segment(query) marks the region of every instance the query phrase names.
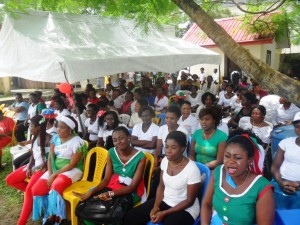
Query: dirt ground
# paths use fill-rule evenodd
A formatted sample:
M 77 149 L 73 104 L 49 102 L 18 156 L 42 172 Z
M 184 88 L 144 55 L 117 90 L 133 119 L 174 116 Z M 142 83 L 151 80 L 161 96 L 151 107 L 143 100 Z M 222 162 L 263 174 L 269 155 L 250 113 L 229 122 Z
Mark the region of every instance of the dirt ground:
M 7 203 L 6 198 L 8 197 L 2 194 L 0 196 L 0 225 L 17 225 L 17 222 L 22 208 L 22 204 L 21 203 L 19 204 L 9 206 L 5 203 Z M 37 225 L 42 223 L 38 221 L 37 222 L 33 222 L 30 217 L 26 225 Z M 23 195 L 23 193 L 20 193 L 18 194 Z

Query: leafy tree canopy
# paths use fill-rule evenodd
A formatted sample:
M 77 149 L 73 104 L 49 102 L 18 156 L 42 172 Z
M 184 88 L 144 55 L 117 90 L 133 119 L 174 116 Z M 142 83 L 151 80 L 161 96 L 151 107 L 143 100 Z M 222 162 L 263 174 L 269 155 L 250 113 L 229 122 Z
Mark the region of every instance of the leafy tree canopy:
M 69 13 L 121 17 L 136 20 L 137 26 L 143 27 L 147 32 L 149 24 L 154 24 L 159 27 L 163 24 L 171 24 L 176 26 L 178 36 L 182 36 L 187 28 L 180 28 L 180 23 L 190 24 L 193 22 L 188 16 L 179 9 L 177 5 L 170 0 L 151 0 L 147 1 L 143 0 L 2 0 L 0 3 L 2 6 L 0 12 L 3 19 L 4 12 L 12 13 L 16 10 L 25 11 L 30 8 L 37 10 Z M 294 0 L 203 0 L 195 0 L 212 18 L 221 18 L 234 16 L 235 13 L 230 11 L 229 7 L 237 7 L 240 11 L 245 13 L 244 18 L 245 24 L 249 25 L 252 32 L 260 32 L 268 30 L 274 31 L 276 38 L 279 38 L 287 32 L 286 27 L 288 27 L 290 32 L 291 41 L 296 44 L 300 44 L 300 27 L 299 23 L 300 7 L 300 1 Z M 263 16 L 269 12 L 273 12 L 271 19 Z

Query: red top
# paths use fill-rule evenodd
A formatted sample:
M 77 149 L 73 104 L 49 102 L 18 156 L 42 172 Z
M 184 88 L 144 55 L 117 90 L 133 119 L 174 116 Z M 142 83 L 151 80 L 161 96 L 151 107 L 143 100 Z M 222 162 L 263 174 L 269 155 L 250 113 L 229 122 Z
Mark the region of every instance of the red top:
M 3 120 L 0 121 L 0 134 L 6 134 L 13 131 L 14 126 L 15 124 L 14 120 L 8 117 L 4 116 L 3 115 Z
M 92 104 L 97 104 L 100 100 L 100 99 L 96 97 L 94 98 L 90 98 L 89 97 L 88 102 Z
M 122 114 L 129 114 L 130 116 L 130 111 L 131 105 L 133 101 L 129 101 L 131 102 L 125 102 L 122 104 L 121 111 Z

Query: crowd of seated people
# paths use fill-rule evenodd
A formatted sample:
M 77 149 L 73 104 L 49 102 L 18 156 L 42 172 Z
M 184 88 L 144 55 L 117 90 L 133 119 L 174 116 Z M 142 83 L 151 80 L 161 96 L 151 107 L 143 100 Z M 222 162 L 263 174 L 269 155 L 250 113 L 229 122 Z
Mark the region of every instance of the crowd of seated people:
M 200 171 L 190 164 L 194 161 L 203 164 L 213 171 L 214 176 L 204 198 L 205 204 L 201 213 L 206 225 L 213 219 L 222 223 L 228 222 L 223 215 L 220 198 L 227 192 L 229 196 L 245 192 L 249 185 L 254 185 L 252 192 L 264 194 L 251 198 L 251 218 L 232 218 L 231 210 L 225 216 L 236 224 L 271 224 L 274 214 L 273 193 L 267 180 L 262 179 L 263 163 L 267 148 L 271 141 L 271 133 L 274 126 L 293 125 L 298 137 L 292 140 L 293 147 L 284 142 L 280 144 L 272 169 L 275 183 L 286 193 L 295 194 L 299 189 L 299 177 L 288 175 L 281 169 L 292 166 L 286 161 L 294 157 L 294 153 L 288 153 L 289 148 L 299 149 L 298 120 L 294 119 L 300 111 L 298 107 L 284 98 L 280 98 L 271 123 L 265 120 L 267 109 L 259 104 L 259 100 L 268 94 L 254 81 L 250 83 L 243 77 L 233 84 L 228 81 L 217 78 L 217 71 L 208 76 L 202 67 L 199 75 L 182 71 L 180 81 L 175 74 L 171 74 L 171 84 L 159 76 L 155 83 L 147 76 L 142 77 L 140 86 L 134 86 L 133 83 L 120 80 L 119 88 L 107 83 L 105 89 L 97 91 L 92 85 L 88 85 L 83 93 L 74 94 L 75 107 L 71 105 L 65 95 L 56 90 L 51 102 L 57 120 L 51 124 L 58 129 L 54 144 L 54 161 L 48 158 L 48 163 L 51 167 L 46 175 L 38 173 L 37 178 L 20 188 L 7 178 L 8 184 L 25 192 L 30 186 L 33 190 L 27 195 L 41 197 L 36 204 L 40 204 L 49 193 L 48 202 L 59 201 L 57 205 L 47 209 L 45 221 L 52 222 L 64 222 L 66 218 L 65 213 L 57 213 L 57 207 L 65 207 L 62 203 L 62 194 L 64 189 L 80 179 L 82 175 L 82 160 L 88 150 L 98 146 L 109 150 L 109 158 L 110 167 L 106 169 L 104 181 L 93 190 L 84 195 L 76 194 L 84 201 L 94 196 L 105 201 L 114 197 L 126 195 L 135 191 L 140 182 L 141 176 L 139 167 L 144 167 L 142 153 L 136 164 L 137 168 L 130 175 L 131 183 L 122 191 L 112 189 L 106 192 L 97 193 L 105 190 L 118 170 L 113 161 L 119 159 L 124 165 L 138 152 L 151 153 L 154 158 L 153 183 L 149 202 L 136 209 L 132 209 L 125 218 L 125 224 L 144 224 L 148 221 L 155 223 L 164 221 L 164 224 L 178 224 L 177 217 L 185 218 L 186 224 L 192 224 L 200 212 L 195 193 L 201 179 L 190 175 Z M 24 144 L 24 138 L 31 119 L 41 114 L 46 105 L 36 93 L 31 93 L 30 98 L 30 105 L 23 101 L 22 96 L 17 95 L 16 102 L 10 108 L 16 112 L 17 127 L 16 132 L 20 144 Z M 174 178 L 182 177 L 181 171 L 194 170 L 185 179 L 184 191 L 177 195 L 181 198 L 175 200 L 168 195 Z M 32 166 L 31 161 L 37 156 L 27 153 L 16 168 L 22 168 L 27 164 Z M 41 144 L 35 145 L 37 133 L 32 127 L 33 139 L 29 137 L 26 143 L 38 148 Z M 148 216 L 132 222 L 130 214 L 144 215 L 138 211 L 148 212 Z M 69 153 L 61 153 L 63 143 L 74 138 L 74 145 L 65 145 Z M 34 207 L 34 218 L 37 219 L 42 213 Z M 27 214 L 21 216 L 19 225 L 24 223 L 24 218 L 29 218 Z M 212 216 L 212 206 L 217 211 L 218 217 Z M 272 204 L 264 206 L 264 199 L 268 199 Z M 254 163 L 259 164 L 258 168 L 248 169 Z M 259 210 L 270 215 L 264 219 Z M 87 225 L 95 222 L 82 218 Z M 22 176 L 31 177 L 32 174 L 22 172 Z M 239 205 L 243 205 L 243 199 L 237 199 Z M 225 190 L 218 188 L 218 183 L 223 186 Z M 42 189 L 37 190 L 36 185 L 41 185 Z M 164 114 L 164 121 L 158 116 Z M 300 164 L 298 160 L 293 169 Z M 184 143 L 179 141 L 184 137 Z M 60 188 L 61 182 L 65 183 Z

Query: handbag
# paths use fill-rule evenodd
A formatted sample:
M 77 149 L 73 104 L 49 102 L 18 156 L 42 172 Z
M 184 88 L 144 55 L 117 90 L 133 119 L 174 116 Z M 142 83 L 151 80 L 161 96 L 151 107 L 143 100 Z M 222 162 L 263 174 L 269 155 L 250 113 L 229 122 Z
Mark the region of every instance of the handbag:
M 106 201 L 99 199 L 95 199 L 93 196 L 86 201 L 79 202 L 75 210 L 76 216 L 81 220 L 87 220 L 92 222 L 96 224 L 109 224 L 116 223 L 120 222 L 127 211 L 133 207 L 133 198 L 131 193 L 127 195 L 115 197 L 110 200 Z M 112 189 L 106 188 L 98 193 L 95 196 L 108 191 Z

